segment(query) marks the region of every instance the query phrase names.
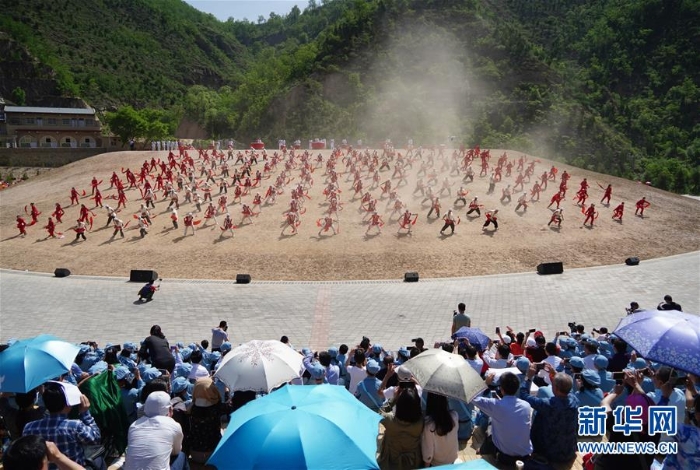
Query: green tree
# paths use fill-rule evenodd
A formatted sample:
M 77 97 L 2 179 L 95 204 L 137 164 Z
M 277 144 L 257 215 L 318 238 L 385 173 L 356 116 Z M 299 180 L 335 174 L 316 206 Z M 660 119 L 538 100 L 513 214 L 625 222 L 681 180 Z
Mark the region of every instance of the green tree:
M 123 146 L 130 138 L 138 138 L 142 137 L 146 134 L 148 126 L 147 122 L 140 113 L 130 106 L 125 106 L 120 108 L 115 112 L 108 112 L 106 115 L 106 121 L 111 131 L 120 138 Z
M 26 103 L 26 95 L 25 91 L 21 88 L 20 87 L 16 87 L 16 88 L 12 90 L 12 98 L 15 103 L 19 106 L 24 106 Z

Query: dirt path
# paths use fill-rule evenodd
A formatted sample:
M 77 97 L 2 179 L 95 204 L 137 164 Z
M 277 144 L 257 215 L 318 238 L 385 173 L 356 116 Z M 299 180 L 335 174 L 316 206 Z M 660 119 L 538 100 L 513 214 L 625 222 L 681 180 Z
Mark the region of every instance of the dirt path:
M 77 206 L 68 207 L 60 230 L 66 233 L 66 238 L 45 240 L 45 224 L 56 202 L 68 206 L 70 188 L 86 189 L 89 197 L 92 175 L 103 181 L 101 186 L 104 197 L 117 192 L 108 189 L 110 174 L 123 168 L 138 169 L 145 159 L 167 157 L 165 152 L 136 151 L 104 154 L 67 165 L 0 192 L 0 267 L 51 273 L 57 267 L 66 267 L 76 274 L 128 276 L 130 269 L 154 269 L 165 278 L 235 278 L 237 273 L 249 273 L 254 280 L 329 280 L 402 278 L 405 271 L 418 271 L 421 277 L 443 277 L 533 271 L 539 262 L 562 261 L 568 268 L 622 263 L 630 255 L 644 259 L 700 250 L 700 202 L 623 179 L 598 174 L 556 163 L 560 176 L 564 169 L 572 175 L 566 200 L 562 203 L 565 218 L 561 231 L 546 227 L 552 212 L 546 207 L 558 184 L 551 183 L 538 202 L 531 203 L 526 213 L 513 211 L 520 193 L 515 193 L 511 203 L 500 203 L 501 189 L 514 182 L 514 177 L 503 178 L 492 195 L 487 195 L 488 177 L 479 178 L 479 161 L 472 164 L 478 176 L 464 187 L 470 191 L 467 200 L 477 195 L 487 210 L 499 209 L 499 231 L 482 231 L 483 217 L 468 219 L 461 204 L 455 211 L 461 220 L 454 236 L 440 236 L 441 220 L 427 217 L 429 204 L 421 205 L 422 196 L 412 194 L 416 185 L 418 164 L 410 172 L 409 183 L 399 189 L 399 197 L 419 216 L 412 235 L 396 235 L 398 224 L 379 189 L 372 190 L 385 223 L 381 235 L 365 237 L 364 212 L 359 210 L 359 199 L 352 200 L 351 182 L 340 176 L 344 207 L 340 214 L 340 235 L 319 237 L 316 223 L 326 209 L 323 167 L 312 174 L 315 180 L 297 236 L 280 236 L 293 185 L 299 181 L 299 171 L 293 170 L 294 179 L 274 206 L 264 206 L 254 223 L 237 229 L 233 238 L 226 236 L 211 222 L 198 228 L 196 236 L 183 237 L 182 217 L 195 207 L 187 203 L 180 208 L 181 228 L 172 231 L 166 208 L 168 202 L 158 199 L 153 227 L 145 238 L 140 238 L 138 230 L 127 230 L 125 238 L 111 239 L 112 228 L 105 228 L 106 210 L 97 208 L 93 229 L 86 242 L 73 243 L 74 233 L 70 228 L 79 214 Z M 583 228 L 583 215 L 572 199 L 583 177 L 589 178 L 589 192 L 600 213 L 594 228 Z M 32 201 L 43 211 L 38 224 L 28 228 L 28 237 L 16 237 L 15 218 Z M 131 217 L 141 203 L 138 190 L 127 190 L 128 207 L 121 215 L 131 229 L 137 224 Z M 451 196 L 442 198 L 443 212 L 452 207 L 462 176 L 449 176 L 447 171 L 439 175 L 437 190 L 446 175 L 454 184 Z M 651 203 L 643 219 L 634 216 L 634 203 L 644 195 Z M 621 200 L 627 202 L 623 223 L 611 221 L 612 210 Z M 613 184 L 612 204 L 608 207 L 598 204 L 608 182 Z M 241 204 L 228 205 L 235 224 L 241 221 Z M 550 168 L 552 162 L 543 160 L 536 165 L 535 176 Z M 504 151 L 492 149 L 492 165 Z M 393 173 L 393 169 L 380 173 L 384 182 Z M 509 160 L 517 159 L 521 153 L 508 151 Z M 87 197 L 80 200 L 91 208 L 95 202 Z M 262 192 L 275 180 L 263 180 Z M 243 198 L 250 205 L 253 194 Z M 365 189 L 372 180 L 364 179 Z M 531 189 L 534 179 L 524 189 Z M 115 200 L 104 200 L 114 206 Z

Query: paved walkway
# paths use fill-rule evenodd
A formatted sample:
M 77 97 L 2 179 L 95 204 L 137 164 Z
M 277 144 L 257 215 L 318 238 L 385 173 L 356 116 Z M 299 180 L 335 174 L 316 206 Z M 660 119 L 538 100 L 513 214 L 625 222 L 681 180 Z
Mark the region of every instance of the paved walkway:
M 276 339 L 287 334 L 295 347 L 323 348 L 344 342 L 353 347 L 364 334 L 390 351 L 410 343 L 411 338 L 422 336 L 430 347 L 436 340 L 448 340 L 452 314 L 458 302 L 465 302 L 473 324 L 492 334 L 496 326 L 509 325 L 521 331 L 537 327 L 549 336 L 572 321 L 583 323 L 589 329 L 604 326 L 613 329 L 631 300 L 638 301 L 642 307 L 653 308 L 669 293 L 687 312 L 700 313 L 700 251 L 661 259 L 643 260 L 636 268 L 624 265 L 566 270 L 560 275 L 540 276 L 534 273 L 511 274 L 467 278 L 420 280 L 417 284 L 394 281 L 304 282 L 255 282 L 240 286 L 231 281 L 166 280 L 152 302 L 145 304 L 135 302 L 140 284 L 129 283 L 123 278 L 76 276 L 58 278 L 45 274 L 0 270 L 0 342 L 49 332 L 72 342 L 94 340 L 99 343 L 132 341 L 144 338 L 153 324 L 159 324 L 170 341 L 192 342 L 211 337 L 210 329 L 227 319 L 234 345 L 252 339 Z

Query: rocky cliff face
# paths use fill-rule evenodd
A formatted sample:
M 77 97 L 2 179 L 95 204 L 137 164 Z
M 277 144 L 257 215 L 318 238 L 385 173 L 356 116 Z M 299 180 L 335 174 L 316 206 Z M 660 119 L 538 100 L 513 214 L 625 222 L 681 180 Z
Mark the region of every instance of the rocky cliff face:
M 44 99 L 60 98 L 61 94 L 58 88 L 55 73 L 51 68 L 43 64 L 29 53 L 25 47 L 10 38 L 4 33 L 0 32 L 0 95 L 8 102 L 13 102 L 12 91 L 16 88 L 21 88 L 26 93 L 26 105 L 44 105 L 38 103 Z

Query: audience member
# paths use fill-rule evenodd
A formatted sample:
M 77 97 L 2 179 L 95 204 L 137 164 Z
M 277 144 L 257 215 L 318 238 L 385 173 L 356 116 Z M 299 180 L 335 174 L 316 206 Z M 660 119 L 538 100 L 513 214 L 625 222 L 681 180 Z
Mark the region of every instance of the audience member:
M 384 402 L 383 393 L 380 389 L 382 382 L 375 376 L 380 370 L 379 363 L 373 359 L 368 361 L 366 368 L 366 377 L 358 384 L 355 396 L 365 405 L 372 410 L 378 412 Z
M 397 394 L 394 400 L 395 408 L 393 412 L 383 413 L 383 417 L 380 423 L 384 428 L 384 434 L 379 445 L 379 454 L 377 460 L 381 470 L 408 470 L 421 467 L 423 463 L 421 448 L 421 437 L 424 425 L 424 421 L 421 406 L 421 400 L 413 382 L 405 381 L 399 383 Z
M 205 377 L 197 380 L 194 386 L 193 399 L 191 410 L 189 442 L 192 460 L 197 463 L 206 463 L 221 439 L 221 418 L 230 414 L 232 410 L 230 404 L 222 403 L 220 392 L 211 378 Z
M 678 303 L 674 302 L 671 296 L 669 295 L 665 295 L 664 298 L 664 302 L 660 303 L 657 308 L 659 310 L 673 311 L 672 310 L 683 312 L 681 307 Z
M 173 413 L 169 395 L 161 390 L 149 394 L 144 405 L 144 416 L 138 419 L 129 427 L 128 438 L 128 445 L 124 469 L 156 469 L 187 470 L 189 466 L 187 458 L 181 451 L 183 438 L 183 433 L 180 425 L 172 417 Z
M 363 348 L 358 348 L 351 351 L 347 360 L 346 367 L 349 379 L 349 390 L 353 395 L 356 393 L 359 382 L 363 380 L 366 376 L 365 364 L 366 360 L 365 351 Z
M 50 416 L 28 423 L 24 428 L 23 435 L 38 435 L 58 446 L 59 450 L 71 460 L 82 466 L 86 466 L 86 457 L 82 446 L 99 444 L 101 439 L 101 432 L 89 411 L 90 403 L 87 397 L 81 394 L 75 386 L 68 384 L 56 382 L 48 382 L 41 397 Z M 73 405 L 79 405 L 79 419 L 67 419 Z M 94 462 L 98 468 L 106 468 L 103 460 L 98 459 Z
M 227 322 L 222 320 L 219 324 L 219 326 L 211 329 L 212 335 L 211 348 L 212 352 L 220 351 L 221 345 L 225 342 L 229 342 L 229 337 L 227 331 L 228 329 Z
M 492 432 L 485 440 L 479 451 L 480 454 L 495 454 L 500 463 L 512 465 L 516 460 L 527 460 L 533 451 L 530 435 L 532 408 L 527 402 L 516 397 L 520 387 L 520 381 L 514 374 L 507 372 L 500 376 L 500 391 L 503 397 L 502 399 L 488 398 L 481 396 L 475 398 L 472 403 L 490 417 Z M 492 375 L 486 378 L 486 384 L 491 385 Z
M 552 462 L 568 462 L 576 458 L 578 433 L 578 409 L 579 403 L 576 397 L 571 393 L 573 384 L 571 377 L 561 372 L 554 375 L 551 381 L 553 397 L 547 399 L 537 398 L 530 395 L 530 382 L 537 372 L 536 366 L 532 365 L 527 372 L 527 379 L 522 385 L 520 391 L 520 398 L 530 404 L 535 411 L 530 435 L 534 451 L 542 455 Z M 555 370 L 546 366 L 548 375 Z
M 159 325 L 153 325 L 150 331 L 150 336 L 145 339 L 139 352 L 139 356 L 143 359 L 147 359 L 155 368 L 167 370 L 171 375 L 175 366 L 175 360 L 170 350 L 169 344 Z
M 49 463 L 53 465 L 60 470 L 85 470 L 83 466 L 73 461 L 61 452 L 53 442 L 45 441 L 43 437 L 38 435 L 26 435 L 12 442 L 2 456 L 3 470 L 47 470 Z
M 425 421 L 421 437 L 421 448 L 423 461 L 425 467 L 445 465 L 454 463 L 458 456 L 459 448 L 458 436 L 459 420 L 457 412 L 449 409 L 447 397 L 428 392 L 426 402 L 426 412 Z

